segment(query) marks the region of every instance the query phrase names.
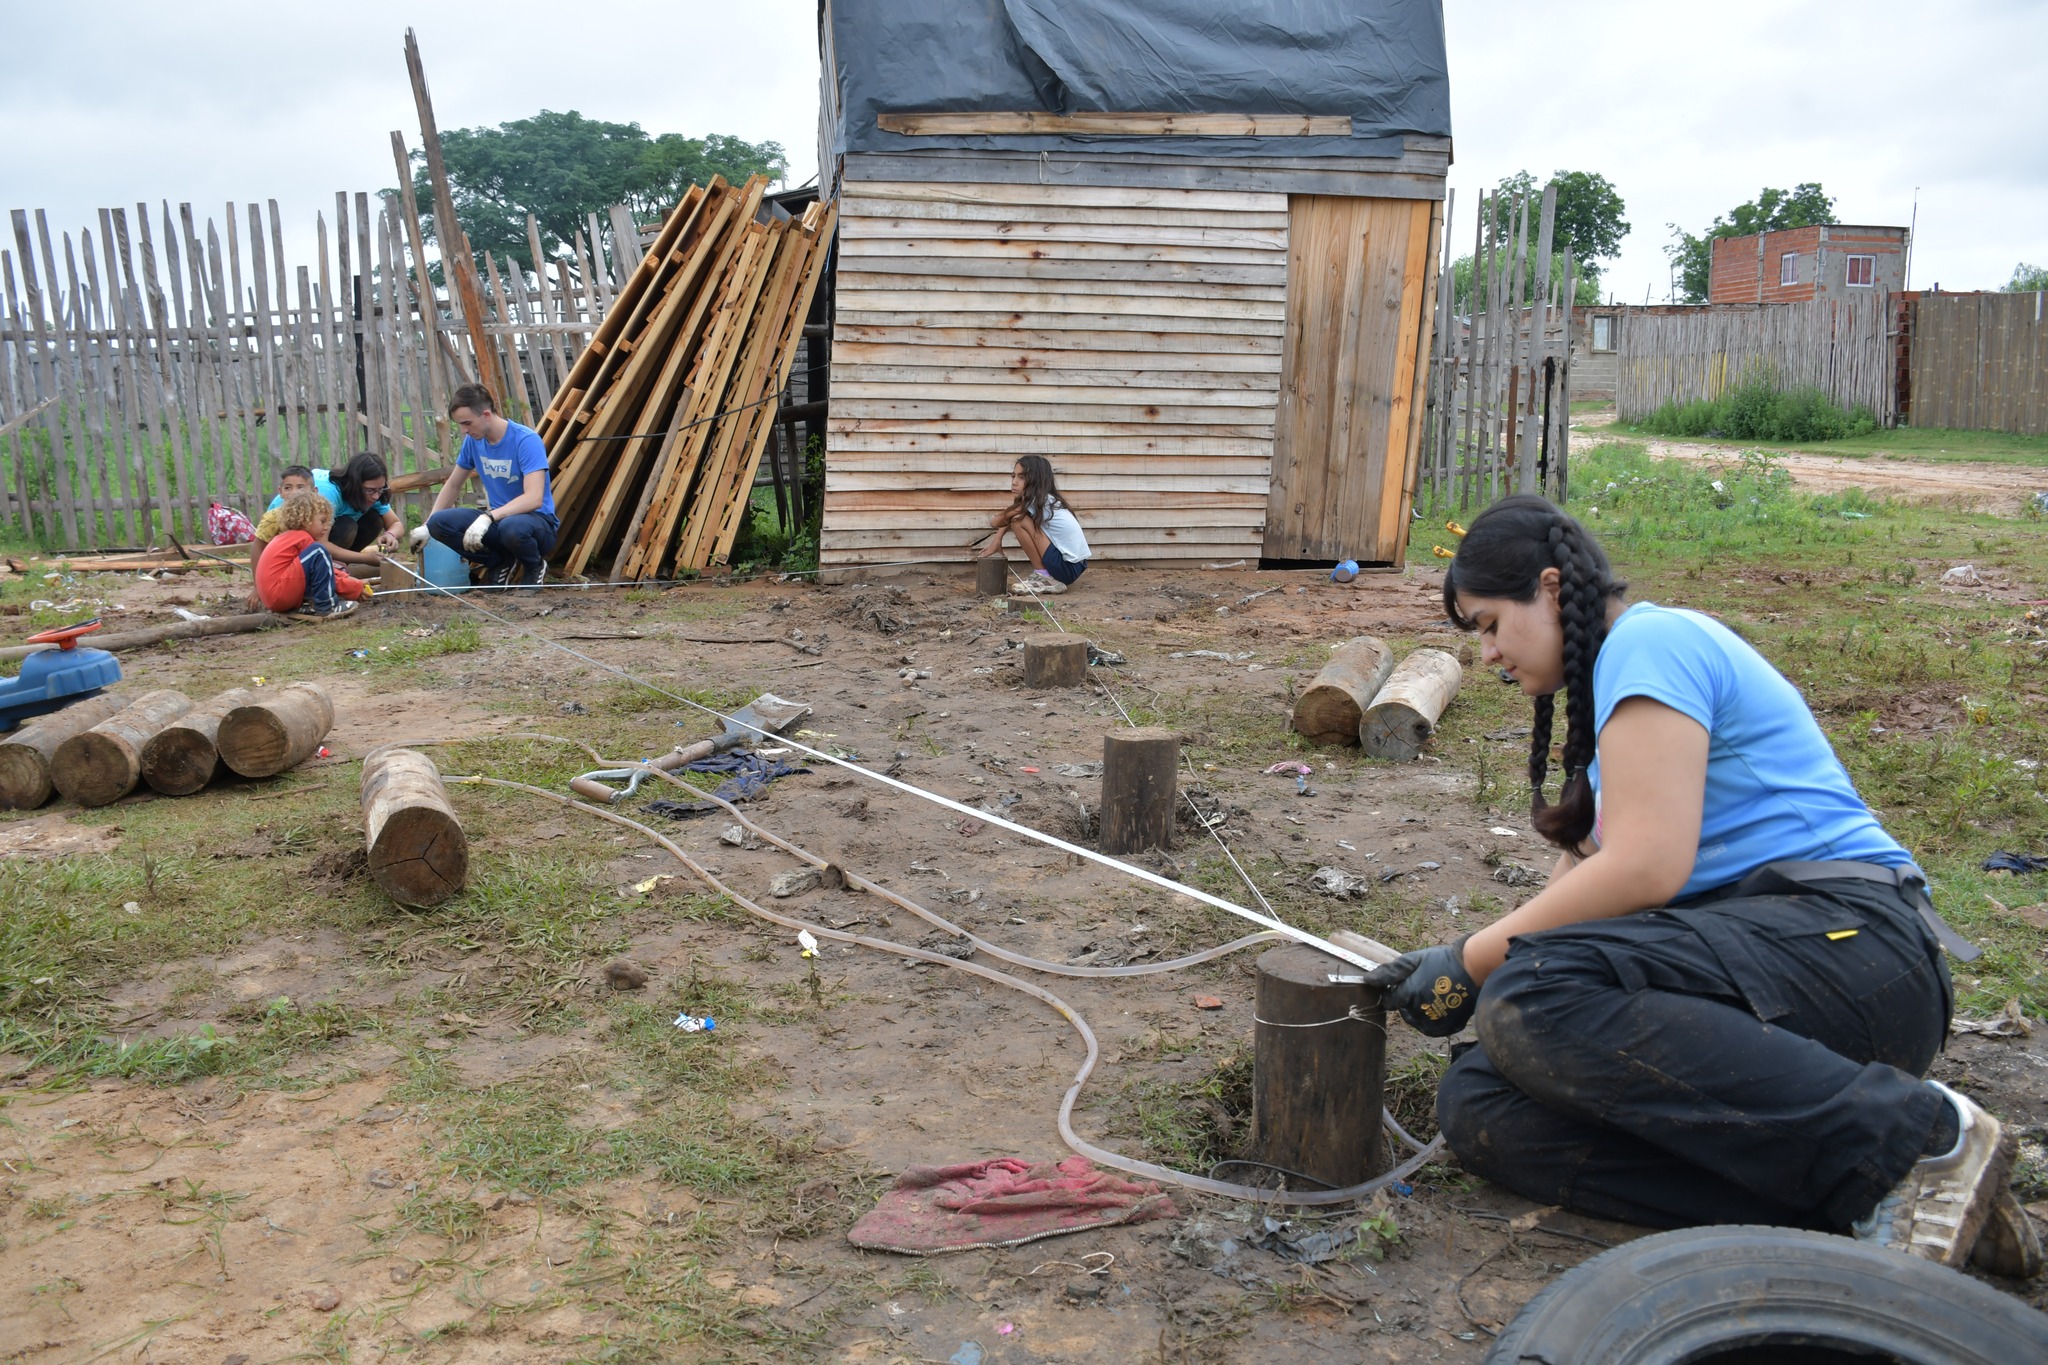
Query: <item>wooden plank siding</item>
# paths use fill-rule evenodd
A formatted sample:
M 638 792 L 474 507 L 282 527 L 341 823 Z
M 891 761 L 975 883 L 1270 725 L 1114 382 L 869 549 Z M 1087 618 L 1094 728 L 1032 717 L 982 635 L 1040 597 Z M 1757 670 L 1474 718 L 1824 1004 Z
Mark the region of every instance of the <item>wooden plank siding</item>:
M 2048 292 L 2017 293 L 1920 294 L 1912 305 L 1910 364 L 1911 424 L 1918 427 L 1994 430 L 2026 435 L 2048 435 Z
M 1292 201 L 1283 386 L 1278 414 L 1265 555 L 1277 559 L 1399 562 L 1405 553 L 1407 499 L 1421 433 L 1411 420 L 1427 322 L 1426 304 L 1435 205 L 1431 201 L 1295 195 Z
M 842 188 L 821 562 L 830 568 L 965 552 L 1006 498 L 1011 467 L 1021 454 L 1048 456 L 1099 558 L 1127 561 L 1255 557 L 1262 552 L 1284 348 L 1290 223 L 1286 195 L 1253 192 L 990 183 L 847 182 Z

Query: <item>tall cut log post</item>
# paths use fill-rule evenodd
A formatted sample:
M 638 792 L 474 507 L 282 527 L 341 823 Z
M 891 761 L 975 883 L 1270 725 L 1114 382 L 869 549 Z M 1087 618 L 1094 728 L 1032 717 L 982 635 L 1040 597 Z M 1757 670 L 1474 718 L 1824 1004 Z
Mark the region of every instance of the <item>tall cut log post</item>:
M 1024 679 L 1027 686 L 1040 689 L 1077 687 L 1086 683 L 1088 666 L 1088 642 L 1064 637 L 1040 641 L 1027 641 L 1024 646 Z
M 1343 643 L 1298 698 L 1293 713 L 1293 729 L 1317 745 L 1347 745 L 1359 742 L 1359 725 L 1366 709 L 1394 670 L 1393 654 L 1383 640 L 1365 635 Z
M 51 759 L 60 744 L 121 712 L 128 698 L 102 695 L 79 701 L 62 710 L 32 720 L 0 741 L 0 809 L 36 809 L 48 801 L 54 789 L 51 779 Z
M 232 688 L 199 705 L 151 737 L 141 751 L 141 775 L 151 788 L 164 795 L 181 796 L 198 792 L 214 779 L 220 767 L 216 733 L 223 717 L 235 708 L 257 701 L 255 694 L 244 688 Z
M 1400 662 L 1367 709 L 1358 729 L 1359 741 L 1370 757 L 1408 761 L 1418 757 L 1440 718 L 1458 692 L 1463 672 L 1455 657 L 1439 649 L 1419 649 Z
M 176 690 L 162 689 L 143 694 L 114 716 L 63 741 L 51 759 L 51 780 L 60 793 L 86 807 L 107 805 L 134 790 L 141 780 L 141 751 L 151 737 L 192 709 L 191 699 Z
M 1386 1031 L 1380 992 L 1360 983 L 1360 969 L 1313 948 L 1297 944 L 1267 950 L 1256 963 L 1254 1066 L 1254 1145 L 1258 1159 L 1342 1188 L 1361 1183 L 1386 1169 L 1387 1155 L 1382 1129 Z
M 363 762 L 361 796 L 370 874 L 379 887 L 400 904 L 423 907 L 438 905 L 460 892 L 466 884 L 467 860 L 466 838 L 433 761 L 415 750 L 392 748 L 374 752 Z
M 976 559 L 976 590 L 978 595 L 985 597 L 999 597 L 1006 595 L 1010 576 L 1008 562 L 1002 555 Z
M 1101 790 L 1100 847 L 1103 852 L 1121 856 L 1151 848 L 1170 848 L 1174 819 L 1180 739 L 1176 731 L 1157 728 L 1136 728 L 1110 732 L 1104 738 L 1104 765 Z
M 324 689 L 310 682 L 286 686 L 273 694 L 258 694 L 252 702 L 229 711 L 218 724 L 217 744 L 222 761 L 239 775 L 255 778 L 269 777 L 290 769 L 313 755 L 334 721 L 333 706 Z

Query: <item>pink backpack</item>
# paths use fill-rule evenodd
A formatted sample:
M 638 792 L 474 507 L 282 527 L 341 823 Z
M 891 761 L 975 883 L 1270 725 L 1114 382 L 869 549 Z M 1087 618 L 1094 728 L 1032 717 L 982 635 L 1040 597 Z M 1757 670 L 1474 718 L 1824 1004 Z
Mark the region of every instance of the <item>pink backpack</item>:
M 248 517 L 239 511 L 216 501 L 210 503 L 207 518 L 208 533 L 211 544 L 222 546 L 246 543 L 255 539 L 255 527 Z

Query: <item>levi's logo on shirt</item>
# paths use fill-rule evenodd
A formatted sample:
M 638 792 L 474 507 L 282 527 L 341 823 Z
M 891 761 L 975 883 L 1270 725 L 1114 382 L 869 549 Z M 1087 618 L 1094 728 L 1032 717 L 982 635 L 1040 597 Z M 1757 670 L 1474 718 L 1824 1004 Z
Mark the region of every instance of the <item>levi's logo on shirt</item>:
M 513 473 L 512 461 L 508 459 L 496 459 L 485 457 L 479 460 L 480 469 L 486 475 L 499 480 L 510 480 Z

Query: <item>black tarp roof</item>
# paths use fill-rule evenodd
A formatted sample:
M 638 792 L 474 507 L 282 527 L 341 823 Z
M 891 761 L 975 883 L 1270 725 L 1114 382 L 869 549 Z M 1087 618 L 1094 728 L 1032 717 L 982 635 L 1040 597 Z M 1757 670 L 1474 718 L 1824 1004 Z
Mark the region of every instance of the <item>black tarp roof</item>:
M 930 151 L 1143 152 L 1202 157 L 1399 157 L 1401 135 L 1450 136 L 1447 62 L 1440 0 L 820 0 L 820 19 L 837 95 L 837 119 L 828 93 L 825 153 Z M 1350 115 L 1352 136 L 1262 137 L 1122 136 L 908 136 L 881 131 L 875 120 L 880 113 L 1027 111 L 1055 112 L 1238 113 Z

